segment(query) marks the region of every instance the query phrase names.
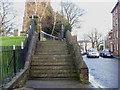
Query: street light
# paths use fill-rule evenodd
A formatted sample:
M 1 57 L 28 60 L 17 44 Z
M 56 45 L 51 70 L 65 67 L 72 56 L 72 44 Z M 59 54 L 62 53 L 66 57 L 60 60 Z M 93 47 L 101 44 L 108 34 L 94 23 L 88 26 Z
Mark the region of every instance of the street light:
M 63 11 L 63 5 L 62 0 L 61 1 L 61 9 L 62 19 L 60 20 L 62 20 L 61 33 L 62 40 L 64 40 L 64 24 L 63 26 L 64 22 Z
M 37 0 L 35 0 L 35 7 L 36 5 L 35 10 L 35 16 L 37 12 Z
M 37 9 L 38 3 L 37 5 L 38 1 L 36 0 L 35 1 L 35 14 L 34 12 L 35 16 L 39 17 L 38 18 L 38 26 L 39 26 L 38 30 L 39 28 L 38 33 L 38 38 L 40 42 L 41 39 L 41 21 L 39 15 L 37 15 Z

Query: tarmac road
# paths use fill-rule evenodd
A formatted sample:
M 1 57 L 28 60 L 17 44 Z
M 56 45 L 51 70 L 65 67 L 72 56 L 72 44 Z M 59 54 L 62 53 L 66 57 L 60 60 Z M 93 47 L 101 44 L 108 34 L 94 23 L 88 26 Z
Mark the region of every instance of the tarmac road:
M 93 87 L 98 88 L 118 88 L 118 83 L 119 85 L 118 80 L 118 75 L 119 77 L 118 73 L 118 69 L 119 71 L 118 67 L 120 64 L 120 60 L 115 58 L 101 58 L 103 57 L 95 58 L 87 58 L 85 54 L 83 57 L 83 58 L 87 65 L 89 69 L 89 78 L 90 76 L 89 80 L 91 83 Z

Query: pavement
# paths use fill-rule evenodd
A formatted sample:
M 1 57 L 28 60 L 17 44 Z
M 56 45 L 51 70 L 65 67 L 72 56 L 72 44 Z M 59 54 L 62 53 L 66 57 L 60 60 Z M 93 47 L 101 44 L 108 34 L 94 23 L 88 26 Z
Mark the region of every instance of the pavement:
M 90 88 L 90 84 L 81 84 L 79 81 L 75 80 L 28 80 L 24 87 L 25 88 L 35 88 L 33 89 L 42 88 Z
M 120 56 L 113 56 L 117 59 L 120 59 Z

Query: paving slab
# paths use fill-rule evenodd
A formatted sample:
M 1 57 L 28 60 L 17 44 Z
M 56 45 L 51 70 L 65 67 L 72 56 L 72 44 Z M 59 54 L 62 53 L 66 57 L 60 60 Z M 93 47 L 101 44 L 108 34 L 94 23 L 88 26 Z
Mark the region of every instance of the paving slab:
M 27 88 L 90 88 L 90 84 L 82 84 L 78 81 L 74 80 L 28 80 L 25 85 L 24 87 Z

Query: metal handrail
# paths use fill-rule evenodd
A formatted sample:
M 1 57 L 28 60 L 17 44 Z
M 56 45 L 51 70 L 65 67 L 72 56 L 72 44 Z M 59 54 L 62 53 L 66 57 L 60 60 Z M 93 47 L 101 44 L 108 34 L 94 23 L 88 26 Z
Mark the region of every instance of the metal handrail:
M 60 38 L 47 33 L 43 31 L 41 31 L 41 33 L 46 35 L 54 39 L 55 39 L 59 40 Z

